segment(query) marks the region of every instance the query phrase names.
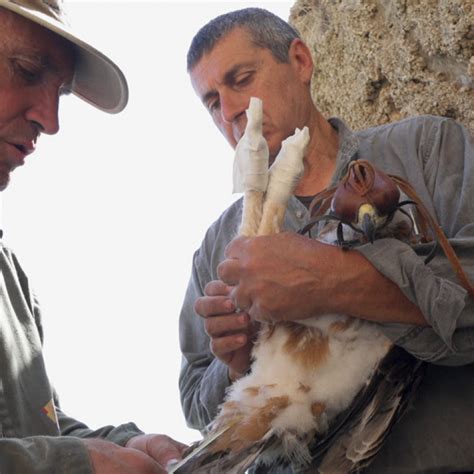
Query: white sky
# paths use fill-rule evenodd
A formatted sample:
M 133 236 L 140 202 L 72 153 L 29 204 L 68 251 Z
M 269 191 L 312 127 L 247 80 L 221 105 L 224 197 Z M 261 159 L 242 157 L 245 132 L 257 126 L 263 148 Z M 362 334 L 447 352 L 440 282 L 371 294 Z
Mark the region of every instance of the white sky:
M 178 315 L 190 272 L 192 254 L 199 245 L 206 229 L 235 198 L 231 194 L 231 173 L 233 153 L 194 94 L 186 72 L 185 57 L 192 36 L 204 23 L 221 13 L 246 6 L 263 6 L 287 20 L 292 2 L 227 2 L 222 0 L 211 2 L 98 2 L 70 0 L 67 4 L 70 22 L 83 37 L 112 57 L 126 73 L 130 88 L 130 102 L 124 113 L 114 116 L 101 113 L 72 96 L 63 99 L 61 106 L 61 132 L 55 137 L 41 137 L 36 153 L 28 158 L 26 166 L 14 172 L 10 186 L 3 194 L 3 225 L 5 242 L 15 250 L 41 301 L 46 336 L 45 353 L 50 376 L 59 393 L 64 411 L 94 427 L 134 421 L 146 432 L 163 432 L 184 442 L 198 440 L 198 433 L 186 428 L 180 406 L 177 385 L 180 361 L 178 338 Z

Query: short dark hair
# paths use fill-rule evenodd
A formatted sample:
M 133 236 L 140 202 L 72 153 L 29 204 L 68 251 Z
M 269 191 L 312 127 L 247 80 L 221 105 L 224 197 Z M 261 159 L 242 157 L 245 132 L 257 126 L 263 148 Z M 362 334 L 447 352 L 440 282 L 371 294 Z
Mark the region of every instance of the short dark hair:
M 282 63 L 287 63 L 289 59 L 288 54 L 289 48 L 293 40 L 300 37 L 298 32 L 286 22 L 276 15 L 264 9 L 258 8 L 246 8 L 227 13 L 219 16 L 210 21 L 197 32 L 192 41 L 187 56 L 187 67 L 188 73 L 197 64 L 204 54 L 212 50 L 218 41 L 236 28 L 241 27 L 249 32 L 253 43 L 258 47 L 268 49 L 276 60 Z

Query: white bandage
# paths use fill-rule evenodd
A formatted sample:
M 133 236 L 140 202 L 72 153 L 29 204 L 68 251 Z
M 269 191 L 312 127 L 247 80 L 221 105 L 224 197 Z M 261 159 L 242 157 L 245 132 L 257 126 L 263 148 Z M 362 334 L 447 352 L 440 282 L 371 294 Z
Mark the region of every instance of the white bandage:
M 286 205 L 289 198 L 293 193 L 295 187 L 299 179 L 303 175 L 304 169 L 303 159 L 309 140 L 309 131 L 306 126 L 302 130 L 296 129 L 294 134 L 283 141 L 281 149 L 269 171 L 270 175 L 266 199 Z
M 253 97 L 250 100 L 249 107 L 246 111 L 247 121 L 245 132 L 236 147 L 233 169 L 233 193 L 238 193 L 251 190 L 265 192 L 268 182 L 269 151 L 267 143 L 262 134 L 262 130 L 263 108 L 261 99 Z

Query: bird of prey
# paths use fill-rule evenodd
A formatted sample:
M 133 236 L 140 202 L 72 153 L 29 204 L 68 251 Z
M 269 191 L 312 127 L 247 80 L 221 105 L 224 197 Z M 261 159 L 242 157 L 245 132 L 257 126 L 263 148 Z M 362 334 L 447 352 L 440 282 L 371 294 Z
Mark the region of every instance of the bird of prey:
M 422 376 L 424 364 L 392 344 L 375 323 L 341 314 L 330 314 L 292 322 L 263 322 L 252 352 L 253 361 L 249 373 L 232 384 L 204 440 L 193 447 L 189 456 L 170 471 L 177 473 L 244 473 L 252 464 L 262 466 L 262 472 L 272 472 L 275 466 L 290 465 L 299 472 L 342 473 L 356 472 L 369 464 L 381 446 L 385 437 L 407 406 Z M 318 224 L 317 238 L 324 242 L 347 248 L 388 235 L 409 241 L 414 237 L 412 217 L 402 207 L 419 203 L 415 194 L 403 180 L 385 174 L 366 161 L 358 160 L 350 163 L 346 174 L 338 185 L 317 195 L 310 208 L 313 219 L 302 231 L 307 232 Z M 268 169 L 268 148 L 262 134 L 262 102 L 252 97 L 248 111 L 246 130 L 236 149 L 236 160 L 234 164 L 234 190 L 245 192 L 240 234 L 250 236 L 280 232 L 287 203 L 303 170 L 303 158 L 309 138 L 308 129 L 298 130 L 282 143 L 281 152 Z M 421 204 L 422 238 L 429 239 L 427 228 L 434 225 Z M 434 230 L 443 249 L 450 244 Z M 400 186 L 411 200 L 400 201 Z M 459 264 L 458 275 L 463 273 Z

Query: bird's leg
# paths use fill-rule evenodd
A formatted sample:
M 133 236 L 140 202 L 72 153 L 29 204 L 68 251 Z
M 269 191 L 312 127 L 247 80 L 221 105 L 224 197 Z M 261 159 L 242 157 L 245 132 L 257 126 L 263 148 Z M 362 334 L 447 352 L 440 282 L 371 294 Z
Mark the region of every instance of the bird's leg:
M 264 195 L 263 191 L 249 190 L 244 193 L 241 225 L 239 229 L 239 235 L 249 237 L 257 235 L 257 234 L 262 217 Z
M 294 190 L 299 179 L 302 175 L 304 170 L 303 159 L 306 147 L 309 141 L 309 133 L 306 127 L 302 130 L 296 129 L 295 134 L 283 141 L 281 149 L 269 171 L 269 181 L 263 209 L 262 218 L 258 231 L 258 235 L 267 235 L 277 233 L 281 230 L 288 201 Z
M 234 192 L 244 192 L 242 215 L 238 235 L 249 237 L 256 236 L 261 220 L 265 193 L 268 183 L 268 169 L 269 155 L 268 146 L 262 134 L 262 123 L 263 115 L 262 100 L 251 97 L 249 107 L 246 111 L 247 123 L 245 131 L 236 148 L 233 173 Z M 210 449 L 211 452 L 237 452 L 247 447 L 250 441 L 238 430 L 246 416 L 244 404 L 232 398 L 232 390 L 223 405 L 221 405 L 219 413 L 212 426 L 212 431 L 217 432 L 224 427 L 231 427 L 224 434 L 219 437 Z
M 262 218 L 258 230 L 257 235 L 269 235 L 279 233 L 281 229 L 286 209 L 284 205 L 278 202 L 266 199 L 264 205 L 262 214 Z
M 267 143 L 262 134 L 262 120 L 263 116 L 262 101 L 257 98 L 251 97 L 249 107 L 246 111 L 247 123 L 245 131 L 236 148 L 233 172 L 234 192 L 244 192 L 242 217 L 239 234 L 245 236 L 256 236 L 261 219 L 264 196 L 268 182 L 268 165 L 269 155 Z
M 262 135 L 261 122 L 262 116 L 261 101 L 252 98 L 247 114 L 248 119 L 246 130 L 236 149 L 236 159 L 234 163 L 234 190 L 244 192 L 244 198 L 241 225 L 239 231 L 240 235 L 249 236 L 277 233 L 281 228 L 287 203 L 303 170 L 303 154 L 310 136 L 306 127 L 303 131 L 297 130 L 296 134 L 283 142 L 281 152 L 268 172 L 268 148 Z M 217 431 L 222 427 L 231 427 L 216 442 L 210 450 L 216 453 L 223 452 L 235 455 L 261 441 L 271 433 L 271 423 L 289 404 L 288 395 L 273 396 L 266 394 L 265 389 L 258 383 L 254 386 L 245 386 L 252 378 L 253 372 L 236 381 L 222 406 L 211 430 Z M 263 323 L 263 328 L 269 324 Z M 257 338 L 262 337 L 262 331 Z

